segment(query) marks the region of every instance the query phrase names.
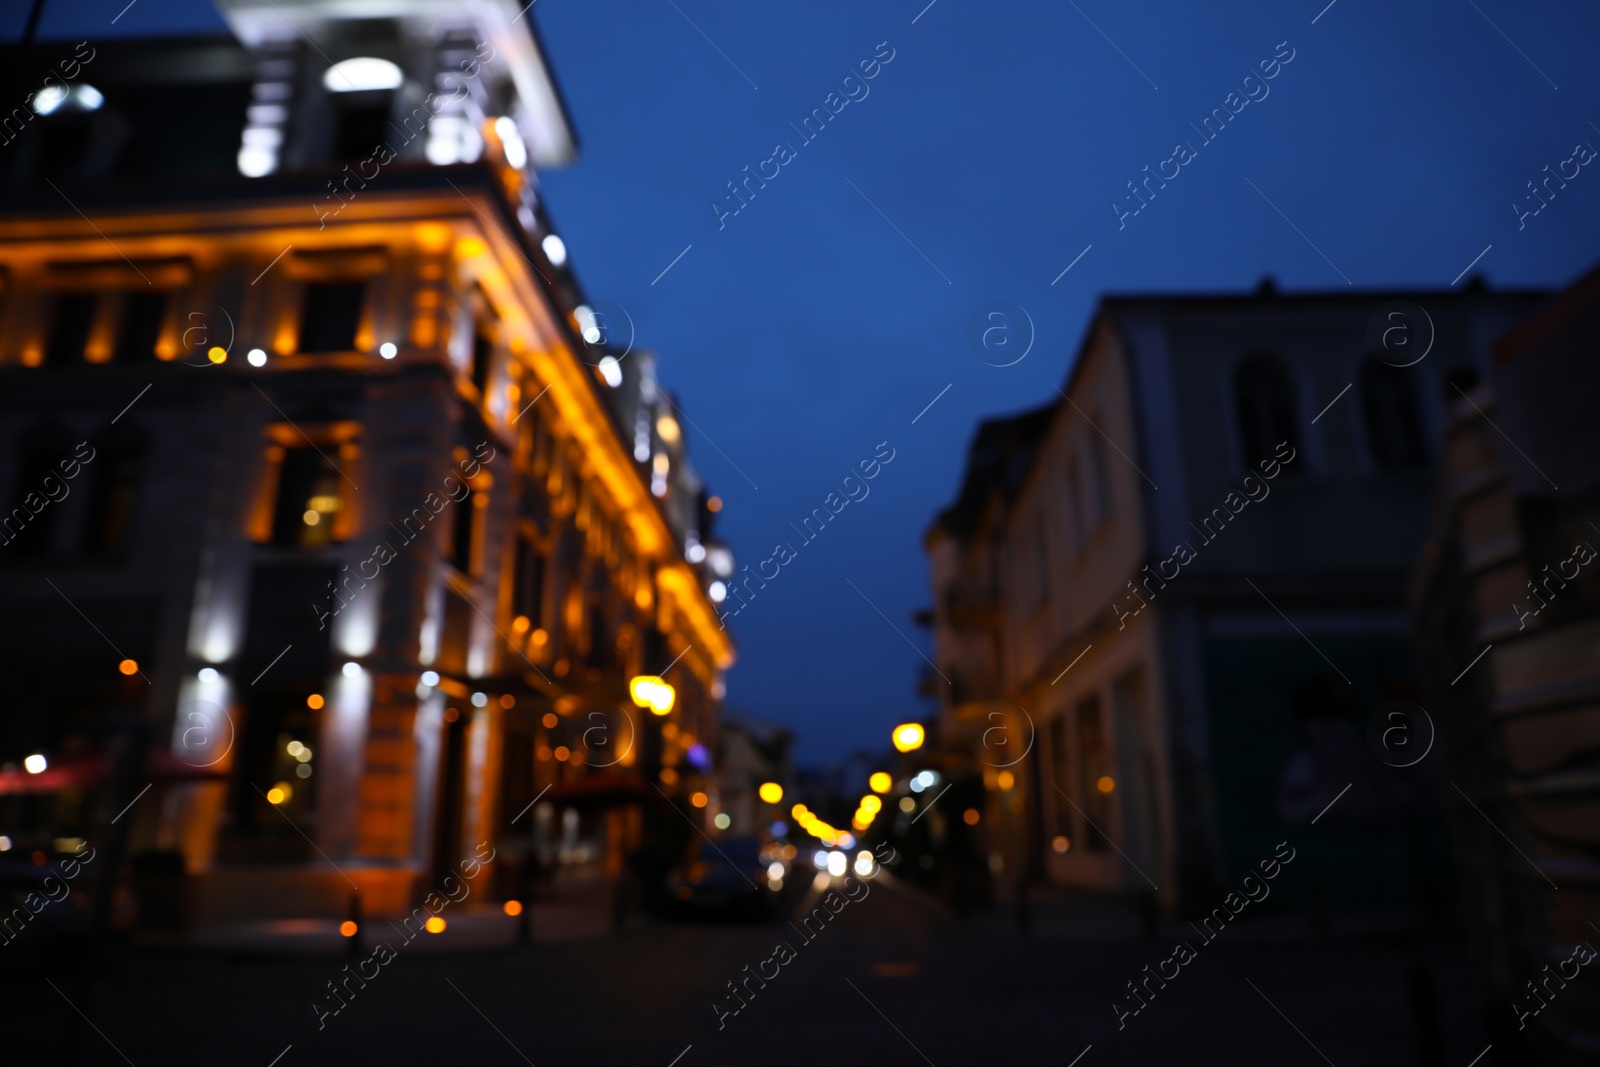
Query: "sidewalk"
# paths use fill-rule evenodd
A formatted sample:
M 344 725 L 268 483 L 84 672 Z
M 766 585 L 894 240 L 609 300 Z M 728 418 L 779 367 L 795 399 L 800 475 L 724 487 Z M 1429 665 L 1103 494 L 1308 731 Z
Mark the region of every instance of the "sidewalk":
M 1398 939 L 1413 935 L 1414 913 L 1402 908 L 1356 911 L 1330 910 L 1325 919 L 1326 931 L 1315 932 L 1305 910 L 1267 910 L 1251 905 L 1226 924 L 1226 939 L 1234 943 L 1269 944 L 1374 939 Z M 1137 901 L 1128 898 L 1088 893 L 1052 885 L 1032 885 L 1026 890 L 1030 932 L 1049 937 L 1118 940 L 1141 938 L 1145 933 Z M 1202 915 L 1192 919 L 1160 918 L 1152 936 L 1157 940 L 1195 939 Z M 1015 902 L 1006 902 L 987 914 L 986 921 L 1016 924 Z
M 437 933 L 417 933 L 415 919 L 408 929 L 400 919 L 365 919 L 355 939 L 360 943 L 359 955 L 368 953 L 382 941 L 397 949 L 404 942 L 407 954 L 465 952 L 518 945 L 524 920 L 529 918 L 533 944 L 554 944 L 599 938 L 615 930 L 612 886 L 526 904 L 527 914 L 512 917 L 498 904 L 449 904 L 437 915 L 446 925 Z M 319 918 L 270 920 L 215 927 L 179 934 L 137 933 L 132 942 L 139 947 L 189 952 L 281 956 L 330 956 L 357 950 L 339 931 L 341 920 Z

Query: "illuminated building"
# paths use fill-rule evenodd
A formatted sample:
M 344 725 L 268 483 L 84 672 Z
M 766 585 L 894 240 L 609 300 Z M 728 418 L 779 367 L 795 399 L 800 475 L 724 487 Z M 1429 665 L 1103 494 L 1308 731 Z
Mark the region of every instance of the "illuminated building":
M 1404 881 L 1368 882 L 1342 872 L 1380 868 L 1384 849 L 1407 849 L 1395 811 L 1419 779 L 1395 786 L 1364 740 L 1368 716 L 1387 699 L 1415 690 L 1405 599 L 1407 572 L 1424 538 L 1435 440 L 1451 384 L 1487 366 L 1487 345 L 1531 307 L 1537 294 L 1462 289 L 1424 293 L 1280 294 L 1268 284 L 1252 295 L 1105 297 L 1060 389 L 1045 407 L 979 425 L 958 498 L 927 531 L 939 679 L 940 736 L 988 786 L 991 866 L 1008 886 L 1022 878 L 1160 899 L 1161 907 L 1212 906 L 1226 883 L 1287 837 L 1315 858 L 1331 905 L 1404 901 Z M 1408 300 L 1417 348 L 1385 350 L 1391 300 Z M 1367 845 L 1321 839 L 1338 825 L 1362 827 Z M 1309 822 L 1349 784 L 1352 791 L 1313 829 Z M 1275 891 L 1281 902 L 1304 903 L 1304 887 Z
M 152 729 L 152 758 L 173 772 L 134 811 L 134 849 L 182 849 L 204 921 L 273 913 L 342 915 L 347 876 L 361 886 L 369 914 L 398 910 L 481 842 L 562 838 L 561 854 L 617 871 L 659 771 L 669 794 L 692 785 L 684 737 L 714 751 L 722 676 L 734 654 L 706 593 L 710 511 L 651 361 L 592 331 L 593 317 L 541 201 L 534 170 L 570 161 L 575 140 L 535 34 L 516 4 L 378 0 L 351 8 L 322 0 L 219 0 L 233 37 L 98 44 L 70 82 L 76 89 L 13 131 L 0 159 L 0 438 L 18 461 L 0 475 L 0 492 L 17 507 L 65 459 L 79 468 L 66 493 L 4 536 L 5 668 L 13 685 L 0 753 L 46 751 L 54 771 L 91 747 L 111 707 L 133 708 Z M 627 695 L 628 678 L 661 673 L 677 692 L 670 717 L 640 716 Z M 39 84 L 57 59 L 43 43 L 32 54 Z M 13 776 L 0 767 L 0 820 L 5 807 Z

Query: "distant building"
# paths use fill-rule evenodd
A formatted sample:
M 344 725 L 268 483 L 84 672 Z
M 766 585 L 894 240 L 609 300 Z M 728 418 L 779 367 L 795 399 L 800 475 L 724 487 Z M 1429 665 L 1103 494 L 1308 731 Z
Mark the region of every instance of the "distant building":
M 457 6 L 416 0 L 218 0 L 234 37 L 97 44 L 76 57 L 70 44 L 39 44 L 13 73 L 35 89 L 0 154 L 0 501 L 0 657 L 10 688 L 0 728 L 0 842 L 31 849 L 103 827 L 114 712 L 146 725 L 149 752 L 132 785 L 153 784 L 123 819 L 135 851 L 181 849 L 201 922 L 273 915 L 343 915 L 353 881 L 371 914 L 406 909 L 462 859 L 495 845 L 501 892 L 535 851 L 614 876 L 640 836 L 641 804 L 697 788 L 711 768 L 688 761 L 694 744 L 715 751 L 720 681 L 734 654 L 709 600 L 712 499 L 687 463 L 685 433 L 648 357 L 587 304 L 539 196 L 534 170 L 572 159 L 576 140 L 528 17 L 508 0 Z M 631 677 L 664 672 L 677 694 L 669 715 L 641 712 L 628 696 Z
M 1593 956 L 1600 939 L 1589 902 L 1600 883 L 1600 425 L 1600 365 L 1593 355 L 1600 336 L 1600 274 L 1597 270 L 1555 298 L 1499 342 L 1485 380 L 1450 403 L 1436 483 L 1433 529 L 1415 576 L 1413 603 L 1420 672 L 1452 788 L 1447 790 L 1467 920 L 1474 938 L 1485 1020 L 1497 1048 L 1522 1049 L 1524 1061 L 1587 1063 L 1600 1051 L 1600 998 L 1592 981 L 1566 981 Z
M 1158 895 L 1165 909 L 1213 904 L 1224 886 L 1287 837 L 1311 842 L 1312 868 L 1335 902 L 1401 895 L 1346 871 L 1342 858 L 1398 848 L 1377 822 L 1394 796 L 1359 784 L 1313 832 L 1306 824 L 1358 776 L 1386 772 L 1362 741 L 1367 715 L 1387 698 L 1413 690 L 1404 578 L 1425 532 L 1434 432 L 1444 421 L 1447 382 L 1484 372 L 1490 343 L 1532 304 L 1533 294 L 1480 291 L 1280 295 L 1268 284 L 1251 296 L 1109 297 L 1102 301 L 1061 392 L 1047 407 L 980 426 L 959 498 L 926 533 L 933 580 L 936 659 L 946 676 L 939 732 L 989 784 L 991 868 L 1009 879 L 1027 871 L 1082 889 Z M 1394 299 L 1426 309 L 1407 318 L 1416 348 L 1385 332 Z M 1341 821 L 1363 832 L 1333 833 Z
M 795 738 L 792 730 L 745 715 L 727 713 L 721 717 L 719 736 L 720 754 L 717 763 L 717 784 L 714 806 L 729 817 L 728 833 L 739 836 L 755 836 L 769 830 L 776 821 L 790 825 L 789 810 L 797 800 L 792 751 Z M 778 802 L 761 798 L 760 787 L 768 783 L 776 784 L 783 792 Z

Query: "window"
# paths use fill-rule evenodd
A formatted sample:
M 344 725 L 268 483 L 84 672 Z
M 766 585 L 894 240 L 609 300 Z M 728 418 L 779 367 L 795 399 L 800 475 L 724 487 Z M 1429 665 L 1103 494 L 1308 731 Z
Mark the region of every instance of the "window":
M 1033 546 L 1037 559 L 1037 592 L 1033 598 L 1035 608 L 1042 604 L 1048 597 L 1051 580 L 1049 525 L 1046 516 L 1042 508 L 1036 515 L 1032 523 Z
M 1392 366 L 1370 355 L 1363 366 L 1360 376 L 1361 397 L 1369 448 L 1376 466 L 1388 470 L 1416 469 L 1426 465 L 1428 456 L 1420 414 L 1415 378 L 1410 371 Z
M 513 569 L 512 611 L 514 616 L 526 616 L 530 621 L 531 628 L 540 628 L 543 623 L 543 601 L 545 570 L 545 562 L 535 543 L 527 537 L 519 537 Z
M 57 521 L 62 513 L 59 503 L 71 491 L 57 466 L 58 462 L 73 456 L 73 448 L 61 435 L 49 430 L 32 432 L 22 441 L 10 508 L 0 518 L 0 541 L 10 553 L 20 556 L 36 556 L 48 554 L 53 546 Z
M 1055 788 L 1051 789 L 1056 817 L 1056 832 L 1075 842 L 1078 836 L 1076 813 L 1065 794 L 1071 780 L 1068 723 L 1067 715 L 1063 714 L 1051 720 L 1048 727 L 1050 757 L 1054 765 Z
M 280 466 L 277 496 L 273 516 L 272 543 L 279 546 L 318 547 L 333 543 L 334 518 L 342 505 L 340 472 L 333 462 L 315 447 L 287 449 Z
M 467 495 L 451 505 L 455 510 L 453 518 L 450 554 L 450 563 L 464 575 L 474 575 L 475 552 L 479 520 L 480 501 L 478 492 L 469 486 Z
M 95 294 L 73 293 L 58 295 L 45 350 L 46 364 L 61 365 L 82 360 L 92 325 L 97 299 Z
M 299 352 L 310 353 L 347 352 L 355 349 L 365 291 L 365 282 L 343 282 L 339 283 L 310 283 L 306 284 L 300 325 Z
M 1250 467 L 1273 456 L 1279 443 L 1287 443 L 1298 454 L 1300 445 L 1294 413 L 1295 407 L 1292 383 L 1280 361 L 1270 355 L 1253 355 L 1239 365 L 1234 377 L 1235 402 L 1240 422 L 1240 437 L 1246 466 Z M 1294 471 L 1294 464 L 1284 469 Z
M 379 145 L 387 143 L 391 135 L 390 121 L 394 95 L 391 91 L 380 90 L 344 94 L 337 104 L 337 121 L 333 148 L 334 162 L 358 162 L 372 159 Z
M 167 293 L 133 293 L 128 296 L 123 313 L 113 357 L 117 363 L 134 363 L 154 358 L 167 306 Z
M 472 633 L 472 625 L 476 612 L 473 604 L 454 589 L 448 586 L 444 589 L 444 609 L 437 661 L 439 672 L 461 678 L 466 676 Z
M 1094 508 L 1093 512 L 1094 528 L 1097 529 L 1109 521 L 1111 512 L 1111 489 L 1110 476 L 1105 447 L 1105 438 L 1097 431 L 1089 440 L 1088 444 Z M 1101 420 L 1097 418 L 1095 422 L 1099 424 Z
M 474 337 L 472 356 L 472 380 L 481 395 L 486 397 L 493 360 L 494 342 L 481 325 Z
M 83 552 L 92 556 L 114 556 L 120 554 L 126 546 L 131 530 L 143 449 L 133 441 L 101 442 L 92 469 L 88 513 L 83 536 Z
M 1096 694 L 1081 701 L 1077 708 L 1078 746 L 1078 790 L 1083 798 L 1081 802 L 1091 824 L 1085 827 L 1086 845 L 1091 852 L 1106 850 L 1110 808 L 1110 793 L 1116 782 L 1106 774 L 1107 760 L 1099 698 Z
M 1077 456 L 1068 458 L 1067 467 L 1068 507 L 1074 556 L 1081 554 L 1087 545 L 1086 520 L 1081 476 Z

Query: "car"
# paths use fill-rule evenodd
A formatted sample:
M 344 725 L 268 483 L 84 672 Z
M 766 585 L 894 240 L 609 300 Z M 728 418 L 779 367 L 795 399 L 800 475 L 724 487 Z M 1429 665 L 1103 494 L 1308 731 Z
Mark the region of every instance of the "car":
M 760 839 L 753 837 L 725 837 L 714 840 L 702 839 L 690 860 L 669 872 L 666 884 L 668 899 L 676 903 L 680 909 L 702 914 L 710 913 L 756 915 L 766 914 L 776 903 L 783 878 L 770 876 L 769 850 Z

